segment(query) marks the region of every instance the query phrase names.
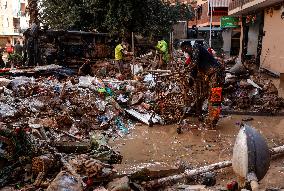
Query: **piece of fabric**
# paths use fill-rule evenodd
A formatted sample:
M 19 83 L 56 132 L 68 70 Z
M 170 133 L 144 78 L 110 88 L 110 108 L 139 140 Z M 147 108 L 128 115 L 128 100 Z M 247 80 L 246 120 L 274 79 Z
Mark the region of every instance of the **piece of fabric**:
M 123 51 L 123 46 L 120 44 L 116 46 L 115 51 L 115 60 L 118 61 L 122 60 L 123 58 L 123 54 L 122 49 Z

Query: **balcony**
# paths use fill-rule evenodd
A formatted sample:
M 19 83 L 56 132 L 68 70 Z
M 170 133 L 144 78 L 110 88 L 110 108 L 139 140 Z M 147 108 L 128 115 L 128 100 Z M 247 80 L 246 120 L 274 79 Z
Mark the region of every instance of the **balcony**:
M 283 2 L 283 0 L 231 0 L 229 7 L 229 15 L 239 16 L 249 14 L 254 11 L 263 9 L 270 6 Z
M 20 28 L 14 28 L 14 33 L 16 34 L 20 33 Z
M 230 4 L 229 5 L 229 11 L 233 10 L 239 7 L 242 7 L 243 5 L 253 1 L 255 0 L 231 0 Z

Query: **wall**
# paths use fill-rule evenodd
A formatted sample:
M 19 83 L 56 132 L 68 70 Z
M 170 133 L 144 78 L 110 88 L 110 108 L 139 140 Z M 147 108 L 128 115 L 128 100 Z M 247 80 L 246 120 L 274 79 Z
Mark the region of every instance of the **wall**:
M 187 34 L 188 30 L 187 32 L 188 27 L 187 25 L 187 21 L 181 22 L 183 21 L 179 22 L 175 25 L 174 24 L 173 30 L 174 28 L 173 36 L 174 34 L 174 39 L 185 39 L 187 38 Z
M 259 35 L 259 23 L 255 23 L 255 24 L 249 26 L 248 37 L 247 54 L 248 55 L 252 55 L 257 56 L 258 37 Z
M 1 18 L 0 35 L 14 34 L 13 20 L 12 9 L 13 5 L 13 1 L 9 0 L 0 0 L 0 4 L 1 8 L 0 10 Z M 6 4 L 7 1 L 7 7 L 5 6 Z
M 262 67 L 266 68 L 274 72 L 279 73 L 284 73 L 284 40 L 283 36 L 284 26 L 284 20 L 281 19 L 281 9 L 279 10 L 275 10 L 274 9 L 272 17 L 271 15 L 265 11 L 264 16 L 264 27 L 265 35 L 263 38 L 263 45 L 261 57 L 261 61 Z
M 197 5 L 201 5 L 207 2 L 207 0 L 197 0 Z
M 224 30 L 222 33 L 223 41 L 223 50 L 227 57 L 231 56 L 230 55 L 231 50 L 232 34 L 232 29 L 226 29 L 228 30 Z

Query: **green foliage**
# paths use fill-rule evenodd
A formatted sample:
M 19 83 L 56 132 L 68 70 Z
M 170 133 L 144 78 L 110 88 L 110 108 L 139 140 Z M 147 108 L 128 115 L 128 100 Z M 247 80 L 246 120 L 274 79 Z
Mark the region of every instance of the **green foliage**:
M 73 29 L 91 31 L 95 29 L 101 32 L 109 32 L 112 34 L 124 35 L 130 32 L 136 32 L 142 34 L 150 35 L 154 34 L 159 35 L 167 33 L 171 30 L 173 25 L 179 20 L 187 20 L 193 17 L 191 6 L 187 5 L 177 4 L 173 6 L 160 0 L 66 0 L 62 1 L 50 0 L 42 0 L 41 7 L 41 19 L 42 23 L 48 25 L 52 28 L 57 29 Z

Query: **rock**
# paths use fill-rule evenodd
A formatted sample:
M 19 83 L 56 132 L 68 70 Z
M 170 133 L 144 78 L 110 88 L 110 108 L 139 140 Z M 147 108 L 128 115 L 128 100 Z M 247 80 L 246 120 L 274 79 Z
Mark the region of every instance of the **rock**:
M 61 171 L 51 183 L 49 187 L 48 187 L 46 191 L 67 191 L 65 190 L 72 191 L 83 191 L 83 188 L 82 183 L 78 178 L 73 176 L 69 173 L 65 171 Z
M 121 178 L 115 179 L 107 185 L 107 189 L 110 191 L 131 191 L 130 184 L 128 177 L 125 177 Z

